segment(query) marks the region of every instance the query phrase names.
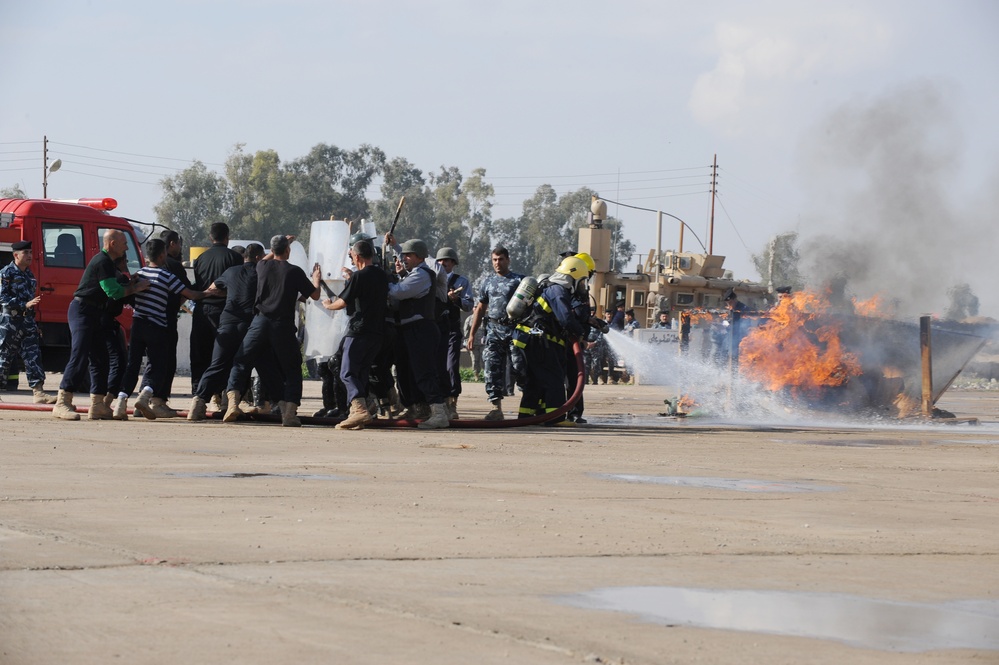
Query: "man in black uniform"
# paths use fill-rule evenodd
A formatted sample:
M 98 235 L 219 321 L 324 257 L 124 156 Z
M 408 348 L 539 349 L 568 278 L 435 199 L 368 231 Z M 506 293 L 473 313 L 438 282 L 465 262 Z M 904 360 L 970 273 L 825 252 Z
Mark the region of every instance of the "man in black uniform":
M 190 349 L 192 392 L 196 391 L 203 373 L 211 363 L 220 317 L 225 305 L 225 297 L 218 296 L 204 299 L 198 303 L 193 314 L 190 338 Z M 215 223 L 210 227 L 209 236 L 213 245 L 194 261 L 195 291 L 205 291 L 225 270 L 243 263 L 243 257 L 236 252 L 228 248 L 229 234 L 229 226 L 223 223 Z
M 266 363 L 257 368 L 262 371 L 261 384 L 266 395 L 284 395 L 280 403 L 283 427 L 301 427 L 297 412 L 302 394 L 302 356 L 296 332 L 297 302 L 309 298 L 317 301 L 320 294 L 321 268 L 318 263 L 313 266 L 311 282 L 302 269 L 290 262 L 291 237 L 279 235 L 271 238 L 271 253 L 257 264 L 257 287 L 255 303 L 257 312 L 252 320 L 234 361 L 227 388 L 228 407 L 223 420 L 230 423 L 239 416 L 240 388 L 245 385 L 260 353 L 273 350 L 279 367 Z
M 388 279 L 384 271 L 373 265 L 375 254 L 371 241 L 363 240 L 352 245 L 350 256 L 358 270 L 347 281 L 344 291 L 335 299 L 325 299 L 322 306 L 333 311 L 345 309 L 349 317 L 347 331 L 344 338 L 340 377 L 346 387 L 350 409 L 348 417 L 337 425 L 338 429 L 361 429 L 373 419 L 367 407 L 368 382 L 372 364 L 381 347 L 387 307 Z
M 158 393 L 153 396 L 163 400 L 163 408 L 159 417 L 176 417 L 178 413 L 167 405 L 172 389 L 173 378 L 176 374 L 177 362 L 176 350 L 179 341 L 178 326 L 178 317 L 183 298 L 178 295 L 170 295 L 167 306 L 168 340 L 169 353 L 166 359 L 167 364 L 165 378 Z M 183 247 L 183 239 L 176 231 L 167 229 L 160 233 L 160 237 L 166 244 L 166 261 L 164 267 L 177 278 L 188 290 L 194 290 L 181 259 Z
M 257 287 L 257 264 L 265 254 L 261 244 L 252 243 L 247 247 L 243 264 L 228 269 L 214 282 L 208 292 L 214 294 L 225 293 L 226 301 L 220 320 L 211 363 L 204 373 L 196 389 L 187 417 L 189 421 L 205 420 L 207 403 L 213 396 L 224 390 L 237 353 L 253 318 Z
M 109 299 L 119 300 L 132 294 L 146 290 L 150 285 L 148 281 L 134 276 L 126 286 L 118 281 L 114 261 L 127 252 L 127 240 L 123 231 L 108 228 L 103 237 L 103 249 L 94 256 L 86 268 L 69 307 L 67 316 L 71 335 L 71 349 L 52 416 L 66 420 L 80 420 L 72 403 L 73 393 L 89 385 L 91 396 L 90 419 L 110 419 L 113 415 L 111 409 L 104 402 L 107 391 L 108 375 L 108 356 L 101 316 Z

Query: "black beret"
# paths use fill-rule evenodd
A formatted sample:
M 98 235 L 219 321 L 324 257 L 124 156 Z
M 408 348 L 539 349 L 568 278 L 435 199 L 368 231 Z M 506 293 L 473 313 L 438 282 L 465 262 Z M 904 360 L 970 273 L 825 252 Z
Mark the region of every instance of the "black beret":
M 791 286 L 782 286 L 775 289 L 778 294 L 789 294 L 793 291 Z
M 22 250 L 31 249 L 32 243 L 29 241 L 22 240 L 22 241 L 13 242 L 11 246 L 13 251 L 18 251 Z

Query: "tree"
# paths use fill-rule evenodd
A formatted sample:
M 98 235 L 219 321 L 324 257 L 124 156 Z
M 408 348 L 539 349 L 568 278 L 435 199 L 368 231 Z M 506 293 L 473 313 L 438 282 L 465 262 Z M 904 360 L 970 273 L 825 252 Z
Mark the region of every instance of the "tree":
M 333 216 L 339 219 L 356 220 L 370 216 L 370 208 L 365 193 L 374 178 L 384 167 L 387 158 L 381 150 L 366 144 L 354 151 L 345 151 L 335 146 L 320 143 L 313 147 L 305 157 L 290 162 L 286 168 L 289 177 L 291 205 L 297 220 L 301 223 L 327 219 Z
M 949 288 L 947 294 L 950 300 L 950 302 L 944 317 L 950 320 L 961 320 L 970 317 L 978 316 L 979 310 L 979 301 L 978 297 L 974 295 L 969 284 L 965 283 L 961 283 Z
M 805 286 L 805 281 L 799 270 L 800 256 L 797 246 L 798 234 L 794 232 L 787 232 L 776 236 L 771 240 L 760 254 L 753 254 L 752 259 L 758 273 L 763 280 L 775 288 L 786 286 L 791 286 L 795 290 L 799 290 Z
M 196 161 L 193 165 L 173 176 L 167 177 L 159 182 L 164 192 L 162 199 L 154 208 L 158 223 L 177 231 L 186 241 L 189 246 L 208 246 L 208 230 L 213 223 L 227 221 L 229 217 L 230 188 L 226 180 L 214 172 L 210 172 L 202 162 Z
M 403 196 L 407 197 L 396 231 L 396 238 L 400 243 L 408 239 L 422 239 L 432 248 L 436 246 L 439 235 L 435 227 L 433 197 L 422 171 L 403 158 L 395 158 L 385 165 L 383 172 L 383 183 L 381 189 L 383 199 L 377 202 L 373 207 L 378 233 L 383 234 L 388 231 L 396 212 L 399 200 Z
M 259 151 L 251 156 L 243 153 L 240 144 L 226 161 L 226 174 L 233 191 L 233 213 L 229 224 L 231 237 L 258 240 L 267 246 L 271 237 L 278 234 L 302 235 L 308 228 L 304 222 L 291 214 L 289 178 L 282 168 L 277 152 L 272 150 Z
M 28 197 L 21 185 L 17 184 L 15 186 L 0 189 L 0 198 L 17 199 L 27 199 Z

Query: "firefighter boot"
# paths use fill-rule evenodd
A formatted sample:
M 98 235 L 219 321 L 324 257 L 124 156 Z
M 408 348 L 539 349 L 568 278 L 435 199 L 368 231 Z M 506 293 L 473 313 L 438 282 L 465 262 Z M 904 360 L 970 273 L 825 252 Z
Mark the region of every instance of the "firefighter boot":
M 301 427 L 302 425 L 301 421 L 297 414 L 297 410 L 299 405 L 293 402 L 283 401 L 285 402 L 281 402 L 281 410 L 282 426 L 287 427 Z
M 456 406 L 458 397 L 456 396 L 452 396 L 447 398 L 447 409 L 449 420 L 458 420 L 459 417 Z
M 154 397 L 150 401 L 150 407 L 155 414 L 157 418 L 170 418 L 177 417 L 177 411 L 167 406 L 166 402 L 162 398 Z
M 115 420 L 126 421 L 129 419 L 127 409 L 127 397 L 119 397 L 114 407 L 112 418 Z
M 199 396 L 195 395 L 192 399 L 191 405 L 188 411 L 187 419 L 188 421 L 197 422 L 205 420 L 207 416 L 207 405 L 204 399 Z
M 104 402 L 105 395 L 91 394 L 91 405 L 88 412 L 88 416 L 89 420 L 103 420 L 112 419 L 113 413 L 112 411 Z
M 134 404 L 133 413 L 137 412 L 147 419 L 151 420 L 155 420 L 157 416 L 155 412 L 152 408 L 150 402 L 152 395 L 151 391 L 141 390 Z
M 33 395 L 33 402 L 37 404 L 54 404 L 56 401 L 56 397 L 50 394 L 45 393 L 43 384 L 40 383 L 36 386 L 32 387 Z
M 416 426 L 421 429 L 430 429 L 445 428 L 449 427 L 447 408 L 444 402 L 430 404 L 431 413 L 430 417 Z
M 240 396 L 240 392 L 233 390 L 226 392 L 227 402 L 227 407 L 223 419 L 224 422 L 232 422 L 238 419 L 242 412 L 239 408 Z
M 493 409 L 485 416 L 485 420 L 489 421 L 500 420 L 504 420 L 504 414 L 502 408 L 502 399 L 492 401 Z
M 356 398 L 350 402 L 350 412 L 346 419 L 336 425 L 337 429 L 357 430 L 363 429 L 365 424 L 371 422 L 372 418 L 364 399 Z
M 72 401 L 73 397 L 73 393 L 60 389 L 57 395 L 56 401 L 52 411 L 52 415 L 63 420 L 75 421 L 80 419 L 80 415 L 76 411 Z

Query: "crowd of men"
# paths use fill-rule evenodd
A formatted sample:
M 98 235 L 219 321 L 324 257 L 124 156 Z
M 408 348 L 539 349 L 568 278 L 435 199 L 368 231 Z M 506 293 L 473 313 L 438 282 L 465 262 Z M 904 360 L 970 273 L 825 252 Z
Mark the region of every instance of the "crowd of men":
M 113 228 L 103 235 L 103 246 L 86 267 L 68 310 L 72 346 L 57 396 L 45 394 L 33 309 L 37 303 L 29 242 L 14 243 L 14 261 L 0 272 L 0 377 L 18 354 L 22 359 L 36 403 L 53 403 L 53 416 L 66 420 L 81 419 L 73 402 L 75 393 L 90 393 L 89 420 L 129 419 L 128 402 L 133 398 L 133 414 L 155 420 L 179 415 L 168 403 L 177 366 L 178 314 L 185 302 L 194 301 L 190 340 L 192 397 L 187 420 L 205 420 L 210 402 L 223 411 L 227 423 L 255 410 L 279 412 L 284 426 L 301 426 L 297 411 L 302 397 L 302 354 L 298 334 L 299 302 L 320 299 L 322 270 L 316 263 L 309 274 L 289 261 L 293 236 L 274 236 L 268 251 L 254 242 L 238 252 L 229 247 L 229 228 L 223 223 L 210 227 L 211 246 L 193 261 L 193 284 L 180 260 L 183 241 L 170 229 L 145 242 L 146 264 L 133 275 L 126 272 L 126 236 Z M 459 358 L 463 345 L 474 354 L 480 339 L 486 395 L 493 406 L 486 419 L 504 419 L 503 399 L 520 387 L 519 418 L 550 413 L 562 406 L 577 377 L 571 341 L 586 340 L 592 329 L 606 325 L 592 317 L 587 287 L 594 265 L 589 255 L 566 252 L 554 274 L 541 279 L 527 312 L 512 321 L 506 307 L 525 276 L 511 270 L 509 251 L 499 246 L 491 254 L 493 272 L 482 280 L 477 298 L 468 279 L 457 272 L 459 257 L 455 248 L 441 247 L 430 264 L 428 244 L 418 238 L 399 244 L 387 233 L 383 245 L 394 250 L 394 261 L 377 253 L 372 237 L 354 234 L 348 250 L 351 264 L 342 293 L 322 299 L 322 307 L 347 314 L 346 334 L 322 368 L 324 408 L 315 415 L 338 418 L 339 429 L 361 429 L 379 413 L 419 421 L 418 428 L 442 428 L 458 417 L 457 406 L 462 389 Z M 125 348 L 117 319 L 126 303 L 133 308 L 130 344 Z M 581 402 L 571 414 L 550 423 L 583 422 Z M 251 373 L 255 370 L 260 380 L 251 390 Z

